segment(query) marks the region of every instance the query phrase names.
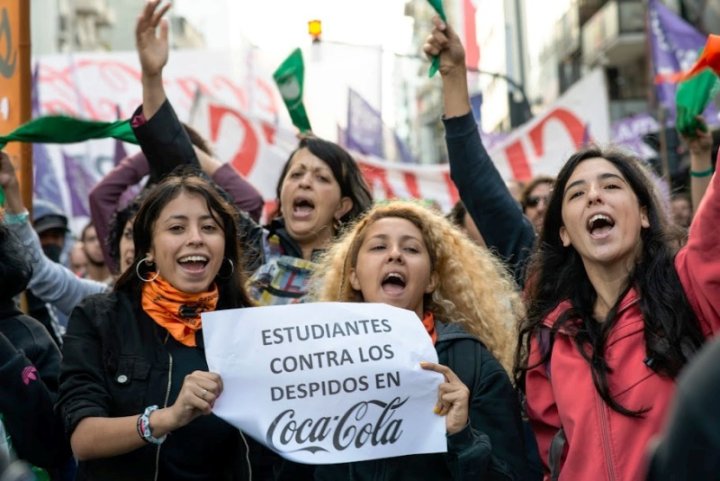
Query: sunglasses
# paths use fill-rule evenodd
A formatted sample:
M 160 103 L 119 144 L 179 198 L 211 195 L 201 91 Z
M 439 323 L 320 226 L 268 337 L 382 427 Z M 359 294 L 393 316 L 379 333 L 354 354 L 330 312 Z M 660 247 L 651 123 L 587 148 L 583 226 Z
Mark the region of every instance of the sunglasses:
M 542 202 L 547 205 L 549 198 L 548 196 L 529 196 L 526 200 L 525 205 L 526 203 L 526 207 L 536 207 Z

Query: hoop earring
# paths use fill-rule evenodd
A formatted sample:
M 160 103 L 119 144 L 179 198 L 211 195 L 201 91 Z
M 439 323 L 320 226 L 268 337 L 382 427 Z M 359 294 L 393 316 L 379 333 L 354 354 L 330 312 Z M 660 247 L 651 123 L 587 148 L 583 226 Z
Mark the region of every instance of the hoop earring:
M 153 265 L 154 263 L 148 261 L 148 256 L 146 256 L 146 257 L 140 260 L 136 265 L 136 274 L 139 279 L 144 282 L 152 282 L 156 280 L 159 275 L 159 272 L 155 272 L 155 275 L 151 278 L 143 278 L 140 272 L 140 266 L 141 264 L 145 264 L 149 266 Z
M 229 264 L 230 268 L 230 272 L 226 275 L 221 275 L 222 268 L 224 264 L 223 265 L 216 276 L 217 278 L 222 280 L 226 280 L 231 278 L 234 272 L 234 264 L 230 258 L 224 257 L 222 262 L 227 261 Z

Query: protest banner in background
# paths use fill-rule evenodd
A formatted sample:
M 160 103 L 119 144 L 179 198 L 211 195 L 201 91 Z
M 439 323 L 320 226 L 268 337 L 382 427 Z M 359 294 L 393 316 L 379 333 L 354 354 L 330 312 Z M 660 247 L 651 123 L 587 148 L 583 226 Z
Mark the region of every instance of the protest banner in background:
M 256 51 L 243 53 L 190 51 L 174 51 L 164 74 L 166 92 L 180 119 L 188 122 L 210 140 L 220 162 L 229 162 L 259 190 L 272 210 L 277 180 L 283 164 L 297 144 L 296 133 L 272 79 L 270 62 Z M 503 179 L 526 180 L 538 174 L 555 175 L 568 156 L 588 139 L 603 143 L 610 140 L 607 88 L 600 68 L 576 84 L 545 111 L 488 149 L 490 154 Z M 34 115 L 62 114 L 94 120 L 111 121 L 129 117 L 141 101 L 140 69 L 135 52 L 113 53 L 103 52 L 38 57 L 38 106 Z M 449 210 L 459 198 L 450 178 L 448 164 L 421 165 L 388 161 L 369 152 L 365 154 L 351 149 L 363 172 L 375 198 L 419 198 L 433 201 L 444 210 Z M 105 140 L 68 145 L 46 145 L 35 175 L 39 186 L 46 190 L 48 179 L 58 178 L 52 192 L 70 214 L 72 205 L 65 159 L 70 157 L 97 181 L 116 164 L 114 140 Z M 338 84 L 324 89 L 323 98 L 348 94 L 348 86 Z M 306 80 L 309 95 L 313 83 L 322 80 L 320 65 L 314 65 Z M 346 101 L 338 100 L 329 115 L 339 119 L 347 118 Z M 352 89 L 372 104 L 378 101 L 355 84 Z M 136 146 L 127 145 L 129 155 L 138 151 Z M 73 225 L 77 230 L 85 223 L 82 219 Z M 314 117 L 308 98 L 308 115 Z
M 221 374 L 224 389 L 214 406 L 213 412 L 287 459 L 308 464 L 339 463 L 423 453 L 446 452 L 445 419 L 433 413 L 442 376 L 420 368 L 420 361 L 437 362 L 437 356 L 427 332 L 414 312 L 382 304 L 360 303 L 313 303 L 295 305 L 223 310 L 202 314 L 206 354 L 209 370 Z

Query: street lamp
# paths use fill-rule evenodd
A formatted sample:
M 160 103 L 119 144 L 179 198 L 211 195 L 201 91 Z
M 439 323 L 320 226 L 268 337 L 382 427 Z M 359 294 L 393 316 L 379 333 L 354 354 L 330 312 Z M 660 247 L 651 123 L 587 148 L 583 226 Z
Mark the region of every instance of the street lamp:
M 313 43 L 319 43 L 321 39 L 322 31 L 322 24 L 321 20 L 317 19 L 313 19 L 308 22 L 308 34 L 311 36 Z

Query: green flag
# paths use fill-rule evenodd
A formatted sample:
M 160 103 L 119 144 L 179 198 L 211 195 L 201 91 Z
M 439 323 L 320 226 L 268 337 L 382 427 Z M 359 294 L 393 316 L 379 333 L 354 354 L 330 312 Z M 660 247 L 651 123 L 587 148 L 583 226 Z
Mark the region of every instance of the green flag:
M 290 115 L 293 124 L 302 132 L 307 132 L 311 131 L 311 127 L 303 102 L 304 64 L 301 51 L 298 47 L 286 58 L 273 74 L 274 79 Z
M 443 8 L 442 0 L 428 0 L 428 1 L 437 13 L 443 22 L 446 22 L 446 15 Z M 439 70 L 440 62 L 439 56 L 433 57 L 429 71 L 429 77 L 433 77 L 437 72 Z
M 75 143 L 93 139 L 113 138 L 134 144 L 138 143 L 131 126 L 129 120 L 110 122 L 102 122 L 78 119 L 65 116 L 58 115 L 40 117 L 27 122 L 5 136 L 0 136 L 0 149 L 4 148 L 7 143 L 14 141 L 30 143 Z M 0 205 L 4 205 L 5 193 L 0 186 Z
M 0 136 L 0 149 L 4 148 L 6 144 L 12 141 L 17 141 L 29 143 L 76 143 L 93 139 L 114 138 L 127 142 L 137 144 L 138 142 L 132 130 L 129 120 L 110 122 L 102 122 L 78 119 L 70 117 L 57 115 L 40 117 L 27 122 L 5 136 Z
M 716 75 L 710 68 L 678 84 L 676 95 L 676 129 L 683 135 L 690 137 L 695 137 L 698 129 L 701 128 L 701 124 L 696 117 L 702 114 L 710 101 L 717 93 L 720 86 Z

